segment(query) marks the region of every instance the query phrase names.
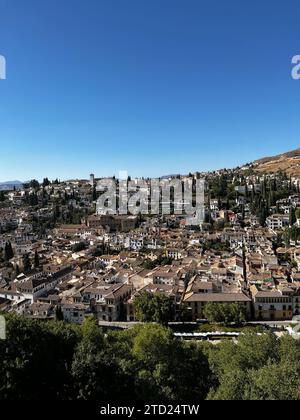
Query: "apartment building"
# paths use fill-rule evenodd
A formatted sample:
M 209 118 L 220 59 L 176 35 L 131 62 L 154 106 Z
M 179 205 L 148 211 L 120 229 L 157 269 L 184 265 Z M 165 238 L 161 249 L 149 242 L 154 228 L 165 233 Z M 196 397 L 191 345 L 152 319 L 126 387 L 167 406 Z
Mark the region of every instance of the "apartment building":
M 272 230 L 280 230 L 287 226 L 289 226 L 289 215 L 285 214 L 276 214 L 269 216 L 266 221 L 267 227 Z
M 293 297 L 289 295 L 285 295 L 282 291 L 276 289 L 270 290 L 260 290 L 255 286 L 251 286 L 251 290 L 253 302 L 254 312 L 254 319 L 264 321 L 283 320 L 292 319 L 293 315 Z
M 83 292 L 83 296 L 84 302 L 89 302 L 92 310 L 99 320 L 112 322 L 117 321 L 123 316 L 124 308 L 123 304 L 130 297 L 132 290 L 132 285 L 122 284 L 105 285 L 101 284 L 99 285 L 95 284 L 88 288 Z

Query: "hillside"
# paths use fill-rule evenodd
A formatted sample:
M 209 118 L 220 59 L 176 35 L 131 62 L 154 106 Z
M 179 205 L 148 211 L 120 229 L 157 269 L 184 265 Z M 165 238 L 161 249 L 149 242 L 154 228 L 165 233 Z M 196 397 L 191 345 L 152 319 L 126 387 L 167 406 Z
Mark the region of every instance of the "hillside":
M 288 152 L 277 156 L 272 157 L 268 157 L 258 160 L 254 162 L 254 167 L 256 171 L 269 173 L 276 172 L 281 170 L 292 176 L 300 176 L 300 148 L 293 151 Z

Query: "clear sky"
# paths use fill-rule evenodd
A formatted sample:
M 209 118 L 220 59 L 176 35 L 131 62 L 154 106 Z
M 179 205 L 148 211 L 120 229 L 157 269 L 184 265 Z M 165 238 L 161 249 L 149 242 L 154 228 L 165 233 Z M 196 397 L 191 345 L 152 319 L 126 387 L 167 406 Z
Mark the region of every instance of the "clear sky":
M 119 170 L 127 170 L 133 176 L 151 176 L 235 166 L 255 159 L 300 147 L 300 82 L 291 78 L 291 58 L 300 52 L 300 0 L 84 0 L 0 0 L 0 54 L 7 59 L 7 80 L 0 80 L 0 181 L 49 177 L 56 178 L 87 177 L 92 172 L 99 176 L 117 174 Z

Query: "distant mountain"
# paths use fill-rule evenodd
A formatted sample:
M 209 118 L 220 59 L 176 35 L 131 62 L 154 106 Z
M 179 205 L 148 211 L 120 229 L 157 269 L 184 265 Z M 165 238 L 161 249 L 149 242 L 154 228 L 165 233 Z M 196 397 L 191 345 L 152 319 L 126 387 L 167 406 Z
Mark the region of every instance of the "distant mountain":
M 254 169 L 260 172 L 268 173 L 272 173 L 280 171 L 280 170 L 285 172 L 289 175 L 294 176 L 300 176 L 300 147 L 299 149 L 271 157 L 267 157 L 256 161 L 253 163 Z
M 22 188 L 23 184 L 22 182 L 18 181 L 9 181 L 5 182 L 0 182 L 0 190 L 11 190 L 15 188 L 18 189 Z

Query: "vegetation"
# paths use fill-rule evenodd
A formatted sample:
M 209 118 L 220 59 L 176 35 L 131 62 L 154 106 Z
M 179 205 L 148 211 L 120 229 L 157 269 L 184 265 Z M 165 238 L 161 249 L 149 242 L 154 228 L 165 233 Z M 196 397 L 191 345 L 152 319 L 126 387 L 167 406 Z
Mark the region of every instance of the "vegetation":
M 86 244 L 83 242 L 78 242 L 80 243 L 75 244 L 72 249 L 74 253 L 82 251 L 86 249 Z
M 143 322 L 156 322 L 165 325 L 174 318 L 174 304 L 170 298 L 160 293 L 152 293 L 144 292 L 137 296 L 134 301 L 135 311 L 135 315 L 137 320 Z
M 104 334 L 92 318 L 86 320 L 82 327 L 61 322 L 37 322 L 15 316 L 7 315 L 7 340 L 0 340 L 0 400 L 96 400 L 109 401 L 113 400 L 148 401 L 200 401 L 205 399 L 238 400 L 300 400 L 300 342 L 288 336 L 278 339 L 271 332 L 260 336 L 249 334 L 240 338 L 237 343 L 225 341 L 217 345 L 207 343 L 187 342 L 174 338 L 172 330 L 155 324 L 138 326 L 126 331 L 115 331 Z
M 284 233 L 283 234 L 283 239 L 286 246 L 289 246 L 291 241 L 296 242 L 300 240 L 300 229 L 296 226 L 292 226 L 292 227 L 285 229 Z
M 207 241 L 203 244 L 202 249 L 202 253 L 204 253 L 209 250 L 212 250 L 218 252 L 231 252 L 230 243 L 226 242 L 222 243 L 223 242 L 213 242 Z
M 237 344 L 230 342 L 223 342 L 219 346 L 209 347 L 207 352 L 209 363 L 213 373 L 214 379 L 214 384 L 207 399 L 217 400 L 300 400 L 300 342 L 288 336 L 284 336 L 282 339 L 278 340 L 272 333 L 261 336 L 249 335 L 240 338 Z
M 146 260 L 143 264 L 143 266 L 145 269 L 152 270 L 157 267 L 160 266 L 172 265 L 173 259 L 169 257 L 165 257 L 161 256 L 155 260 Z
M 6 200 L 6 196 L 4 191 L 0 191 L 0 202 L 4 202 Z
M 225 172 L 221 175 L 215 175 L 207 179 L 210 193 L 208 199 L 217 199 L 219 203 L 219 209 L 226 210 L 232 210 L 241 215 L 243 221 L 245 217 L 245 208 L 244 204 L 237 205 L 236 200 L 239 196 L 243 196 L 250 208 L 251 214 L 255 215 L 262 226 L 265 226 L 266 218 L 270 216 L 272 207 L 275 209 L 276 213 L 280 213 L 280 208 L 275 208 L 278 200 L 285 199 L 294 194 L 299 193 L 299 187 L 292 183 L 292 180 L 284 173 L 279 171 L 274 177 L 265 176 L 262 182 L 258 176 L 256 181 L 249 185 L 246 179 L 246 173 L 238 178 L 235 177 L 233 172 Z M 292 207 L 290 215 L 290 224 L 292 227 L 300 213 L 297 213 Z M 212 224 L 212 230 L 223 229 L 223 225 Z M 240 192 L 235 191 L 235 187 L 241 187 L 244 192 Z M 225 216 L 223 223 L 225 226 L 227 221 Z M 209 215 L 208 222 L 212 221 Z
M 30 272 L 32 267 L 31 265 L 30 258 L 28 254 L 24 254 L 22 260 L 23 266 L 23 270 L 25 274 L 29 273 Z
M 5 261 L 10 261 L 14 256 L 14 254 L 12 246 L 10 242 L 8 242 L 5 244 L 4 251 L 4 255 Z
M 208 303 L 205 307 L 204 311 L 204 315 L 207 320 L 211 323 L 220 323 L 226 325 L 232 324 L 233 323 L 239 325 L 246 323 L 247 317 L 246 309 L 243 305 L 234 303 L 232 304 L 228 304 Z
M 82 327 L 60 322 L 40 323 L 12 316 L 7 316 L 7 341 L 0 341 L 0 400 L 68 400 L 72 399 L 91 400 L 140 400 L 205 398 L 209 390 L 208 386 L 209 368 L 207 359 L 202 350 L 194 344 L 187 344 L 174 338 L 171 330 L 155 325 L 140 326 L 128 331 L 120 332 L 111 332 L 105 335 L 92 319 L 88 319 Z

